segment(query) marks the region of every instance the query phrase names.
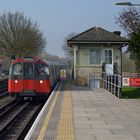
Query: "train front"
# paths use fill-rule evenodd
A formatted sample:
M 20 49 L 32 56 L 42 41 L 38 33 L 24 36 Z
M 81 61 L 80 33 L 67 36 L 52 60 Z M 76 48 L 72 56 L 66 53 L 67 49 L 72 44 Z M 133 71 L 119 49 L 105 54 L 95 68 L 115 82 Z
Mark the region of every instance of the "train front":
M 50 88 L 49 71 L 49 67 L 45 64 L 40 62 L 39 60 L 31 58 L 25 59 L 19 58 L 12 62 L 10 69 L 9 79 L 8 84 L 8 92 L 12 95 L 10 96 L 23 97 L 28 97 L 43 96 L 47 96 L 50 92 Z

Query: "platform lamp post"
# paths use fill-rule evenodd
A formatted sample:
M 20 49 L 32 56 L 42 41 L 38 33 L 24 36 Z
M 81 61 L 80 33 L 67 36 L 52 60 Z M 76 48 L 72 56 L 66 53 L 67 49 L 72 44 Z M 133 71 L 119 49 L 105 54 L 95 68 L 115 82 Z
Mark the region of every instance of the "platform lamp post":
M 124 6 L 140 6 L 140 4 L 136 4 L 129 2 L 116 2 L 115 5 Z

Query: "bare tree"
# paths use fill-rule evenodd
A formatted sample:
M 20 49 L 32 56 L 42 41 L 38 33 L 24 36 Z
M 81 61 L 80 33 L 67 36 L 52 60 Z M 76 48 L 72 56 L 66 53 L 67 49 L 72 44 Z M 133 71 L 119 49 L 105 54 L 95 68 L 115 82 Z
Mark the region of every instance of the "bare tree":
M 127 51 L 128 52 L 129 52 L 131 60 L 132 59 L 133 59 L 136 65 L 137 70 L 139 70 L 140 64 L 139 59 L 140 61 L 140 11 L 135 7 L 129 7 L 131 8 L 124 9 L 119 15 L 116 19 L 117 20 L 116 24 L 117 22 L 123 30 L 124 29 L 127 33 L 130 39 L 129 45 Z
M 118 23 L 122 29 L 124 29 L 128 34 L 129 35 L 133 32 L 137 32 L 137 31 L 140 27 L 140 11 L 137 9 L 133 7 L 130 7 L 126 9 L 122 9 L 124 10 L 118 14 L 120 15 L 117 17 L 116 18 L 116 23 Z
M 39 29 L 37 23 L 33 23 L 30 18 L 26 18 L 23 13 L 19 13 L 19 12 L 14 13 L 8 12 L 9 13 L 4 13 L 4 14 L 0 16 L 0 54 L 9 58 L 12 56 L 10 55 L 16 55 L 16 57 L 20 57 L 30 55 L 32 56 L 37 55 L 45 48 L 46 42 L 45 37 L 44 39 L 43 34 Z
M 68 34 L 68 35 L 64 40 L 64 46 L 63 44 L 62 48 L 64 51 L 66 56 L 71 58 L 73 56 L 73 52 L 72 48 L 70 48 L 67 44 L 67 40 L 77 35 L 77 33 L 72 33 Z
M 43 51 L 42 55 L 41 53 L 41 57 L 47 60 L 52 61 L 68 61 L 67 58 L 61 57 L 60 57 L 56 55 L 51 54 L 46 51 Z

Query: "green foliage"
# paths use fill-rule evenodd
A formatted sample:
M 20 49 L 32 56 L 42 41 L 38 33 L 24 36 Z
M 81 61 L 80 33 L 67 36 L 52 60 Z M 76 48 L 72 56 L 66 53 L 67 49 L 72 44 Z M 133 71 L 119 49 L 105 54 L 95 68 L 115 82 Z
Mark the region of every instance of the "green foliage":
M 29 55 L 31 56 L 38 55 L 44 48 L 46 44 L 46 41 L 44 37 L 43 38 L 43 34 L 39 29 L 37 24 L 32 22 L 30 18 L 26 18 L 23 13 L 16 12 L 14 13 L 9 12 L 7 13 L 2 14 L 4 15 L 0 15 L 0 54 L 9 58 L 12 56 L 10 55 L 16 55 L 16 57 L 20 57 Z
M 138 31 L 131 34 L 131 39 L 129 43 L 128 51 L 130 52 L 130 58 L 134 59 L 136 64 L 139 69 L 140 67 L 140 28 Z
M 130 58 L 134 60 L 137 68 L 137 71 L 140 67 L 140 60 L 139 62 L 140 58 L 140 13 L 139 9 L 138 9 L 135 7 L 130 7 L 126 9 L 123 9 L 123 10 L 116 19 L 117 19 L 116 23 L 118 23 L 122 29 L 124 29 L 127 33 L 130 38 L 130 42 L 128 47 L 128 51 L 126 51 L 130 53 Z
M 122 91 L 122 98 L 129 99 L 133 99 L 140 98 L 140 88 L 135 88 L 130 87 L 126 88 L 122 88 L 121 93 Z
M 135 73 L 136 71 L 136 66 L 134 60 L 130 59 L 129 54 L 125 54 L 127 53 L 123 54 L 122 55 L 122 71 L 124 72 L 131 73 L 129 72 Z M 127 66 L 132 66 L 130 67 Z

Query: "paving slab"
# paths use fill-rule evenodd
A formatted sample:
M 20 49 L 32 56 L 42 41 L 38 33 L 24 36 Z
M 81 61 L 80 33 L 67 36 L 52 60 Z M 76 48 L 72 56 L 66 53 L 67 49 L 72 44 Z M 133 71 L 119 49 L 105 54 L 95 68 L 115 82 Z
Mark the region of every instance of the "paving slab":
M 74 122 L 76 139 L 79 140 L 87 139 L 88 140 L 136 140 L 140 140 L 140 99 L 120 99 L 115 96 L 102 88 L 91 90 L 86 87 L 74 86 L 72 88 L 72 96 L 73 114 L 73 118 Z

